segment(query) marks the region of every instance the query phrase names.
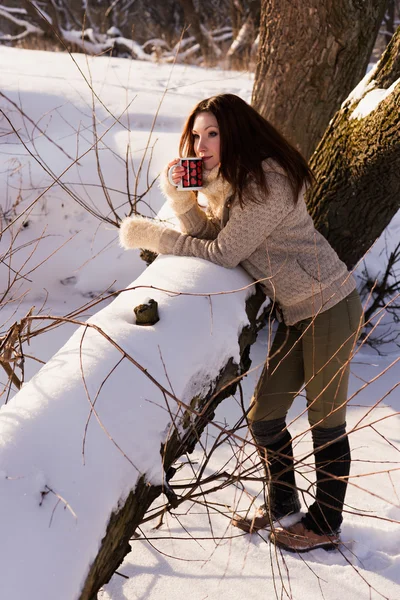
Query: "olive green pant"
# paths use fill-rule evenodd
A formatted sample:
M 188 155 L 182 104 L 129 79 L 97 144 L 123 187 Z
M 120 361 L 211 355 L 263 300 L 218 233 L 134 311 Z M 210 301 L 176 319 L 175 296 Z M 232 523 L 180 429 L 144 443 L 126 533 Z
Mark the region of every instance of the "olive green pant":
M 344 424 L 345 420 L 349 374 L 349 360 L 352 355 L 363 324 L 363 310 L 358 293 L 355 291 L 333 307 L 312 318 L 305 319 L 291 326 L 280 323 L 261 376 L 256 387 L 248 417 L 250 422 L 275 420 L 285 417 L 296 395 L 305 387 L 309 422 L 312 427 L 331 428 Z

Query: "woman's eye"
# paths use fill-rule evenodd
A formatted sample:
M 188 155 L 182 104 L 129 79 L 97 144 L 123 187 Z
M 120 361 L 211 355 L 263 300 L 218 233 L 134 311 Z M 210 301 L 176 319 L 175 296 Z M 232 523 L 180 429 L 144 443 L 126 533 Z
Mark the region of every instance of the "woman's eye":
M 209 133 L 210 138 L 211 137 L 214 137 L 218 135 L 219 134 L 215 131 L 213 131 Z
M 198 138 L 200 136 L 197 134 L 192 134 L 194 139 Z

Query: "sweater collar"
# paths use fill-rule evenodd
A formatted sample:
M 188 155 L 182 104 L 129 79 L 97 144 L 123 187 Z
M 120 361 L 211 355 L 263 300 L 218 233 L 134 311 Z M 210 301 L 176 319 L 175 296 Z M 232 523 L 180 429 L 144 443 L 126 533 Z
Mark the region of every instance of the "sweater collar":
M 220 166 L 218 165 L 210 170 L 203 170 L 203 187 L 201 192 L 206 197 L 208 201 L 212 201 L 216 204 L 224 204 L 227 198 L 232 195 L 232 186 L 225 180 L 224 180 L 220 173 Z

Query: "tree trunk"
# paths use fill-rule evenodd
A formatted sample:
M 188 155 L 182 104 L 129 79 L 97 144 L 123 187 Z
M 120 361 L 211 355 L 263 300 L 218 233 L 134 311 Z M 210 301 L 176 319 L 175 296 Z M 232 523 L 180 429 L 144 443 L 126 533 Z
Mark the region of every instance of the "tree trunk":
M 370 72 L 348 98 L 332 120 L 311 161 L 311 165 L 317 180 L 308 199 L 308 208 L 318 229 L 330 242 L 344 262 L 351 268 L 356 264 L 388 225 L 400 207 L 400 110 L 400 28 L 399 27 L 376 68 Z M 368 107 L 375 106 L 374 110 L 368 113 Z
M 129 542 L 154 500 L 163 493 L 168 496 L 169 486 L 156 486 L 149 484 L 143 475 L 138 482 L 119 511 L 111 514 L 106 533 L 101 543 L 100 549 L 90 569 L 81 594 L 78 600 L 93 600 L 102 586 L 109 581 L 131 549 Z M 256 317 L 265 297 L 259 288 L 256 294 L 250 297 L 246 303 L 246 311 L 251 325 L 243 329 L 239 337 L 242 360 L 240 369 L 233 361 L 229 360 L 218 379 L 210 382 L 210 390 L 206 398 L 194 398 L 190 404 L 194 408 L 199 412 L 204 410 L 204 414 L 192 421 L 193 417 L 187 410 L 182 420 L 185 428 L 180 434 L 175 429 L 163 449 L 163 465 L 168 477 L 168 471 L 174 462 L 183 455 L 193 451 L 205 428 L 213 418 L 215 409 L 222 400 L 235 393 L 236 384 L 230 384 L 237 376 L 239 371 L 245 372 L 250 366 L 249 353 L 250 347 L 256 338 Z M 169 499 L 172 507 L 177 506 L 179 501 L 171 495 Z
M 367 0 L 355 3 L 351 0 L 328 0 L 323 3 L 319 0 L 262 0 L 261 11 L 260 40 L 258 60 L 253 91 L 253 106 L 291 141 L 308 159 L 314 151 L 335 111 L 364 75 L 385 10 L 387 0 Z
M 239 32 L 242 25 L 243 20 L 243 16 L 245 12 L 243 5 L 243 0 L 230 0 L 230 18 L 232 26 L 232 30 L 233 38 L 234 40 L 236 38 Z
M 259 2 L 251 1 L 243 22 L 238 32 L 234 35 L 234 39 L 228 51 L 227 56 L 228 64 L 229 68 L 242 68 L 244 64 L 248 68 L 253 44 L 258 34 L 260 17 L 260 9 Z
M 211 263 L 199 265 L 199 259 L 165 256 L 153 262 L 125 293 L 119 294 L 113 302 L 91 317 L 21 390 L 11 403 L 2 408 L 0 423 L 0 472 L 8 493 L 0 493 L 0 530 L 8 535 L 9 552 L 2 559 L 2 598 L 17 600 L 33 597 L 45 600 L 94 600 L 100 587 L 108 581 L 130 550 L 129 541 L 153 500 L 163 492 L 173 507 L 185 499 L 176 497 L 166 482 L 171 474 L 170 467 L 177 458 L 193 449 L 221 400 L 234 393 L 236 377 L 249 369 L 249 347 L 256 339 L 258 313 L 265 296 L 242 269 L 225 269 L 221 280 L 221 268 Z M 153 299 L 160 304 L 160 323 L 150 328 L 139 326 L 134 318 L 134 308 L 146 302 L 150 290 Z M 182 292 L 172 294 L 157 288 L 163 285 L 159 275 L 168 271 L 168 288 Z M 215 287 L 223 293 L 204 297 L 202 292 Z M 221 358 L 218 368 L 207 359 L 210 354 Z M 27 578 L 17 576 L 28 569 L 28 563 L 34 576 Z M 188 333 L 191 321 L 195 321 L 194 336 Z M 220 316 L 230 314 L 228 324 Z M 20 547 L 25 550 L 15 562 Z M 179 297 L 189 292 L 191 298 Z M 97 493 L 106 485 L 105 493 Z
M 201 52 L 204 58 L 205 66 L 212 66 L 216 64 L 219 52 L 212 39 L 205 28 L 202 24 L 199 15 L 194 7 L 193 0 L 179 0 L 184 12 L 186 24 L 190 26 L 190 34 L 194 36 L 201 49 Z

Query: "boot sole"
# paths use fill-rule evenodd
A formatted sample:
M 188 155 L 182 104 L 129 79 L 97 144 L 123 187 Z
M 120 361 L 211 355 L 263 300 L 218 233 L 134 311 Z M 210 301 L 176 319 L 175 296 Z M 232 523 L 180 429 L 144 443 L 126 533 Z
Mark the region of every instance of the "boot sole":
M 269 520 L 265 525 L 259 526 L 252 524 L 252 520 L 247 520 L 241 517 L 232 519 L 231 522 L 232 525 L 246 533 L 253 533 L 264 530 L 270 530 L 274 525 L 278 524 L 285 518 L 296 514 L 301 511 L 300 507 L 299 510 L 294 512 L 290 512 L 284 515 L 277 517 L 271 521 Z
M 275 546 L 290 552 L 293 553 L 304 553 L 319 549 L 323 549 L 326 551 L 332 551 L 337 550 L 340 544 L 340 539 L 336 542 L 329 542 L 323 543 L 306 548 L 293 548 L 289 546 L 282 543 L 277 543 L 272 540 L 270 540 Z

